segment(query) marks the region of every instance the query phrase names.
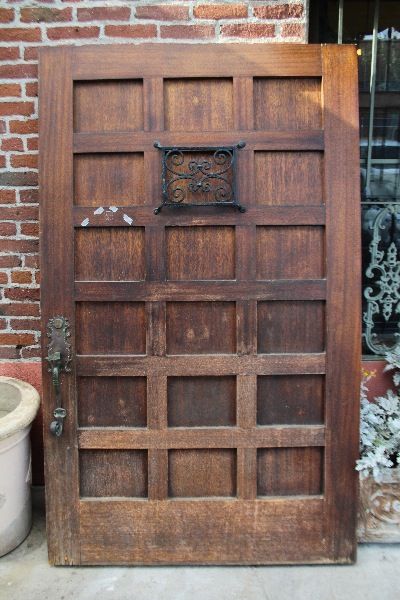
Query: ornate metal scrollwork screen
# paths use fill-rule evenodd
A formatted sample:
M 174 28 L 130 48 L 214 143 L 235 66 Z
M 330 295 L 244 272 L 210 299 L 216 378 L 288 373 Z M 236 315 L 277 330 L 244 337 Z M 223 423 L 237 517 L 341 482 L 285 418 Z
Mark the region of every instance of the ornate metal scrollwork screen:
M 153 145 L 162 152 L 162 204 L 154 210 L 157 215 L 164 206 L 176 207 L 199 206 L 232 206 L 244 213 L 245 209 L 238 201 L 236 187 L 236 171 L 237 151 L 245 146 L 245 142 L 240 142 L 234 146 L 212 147 L 184 147 L 162 146 L 158 141 Z

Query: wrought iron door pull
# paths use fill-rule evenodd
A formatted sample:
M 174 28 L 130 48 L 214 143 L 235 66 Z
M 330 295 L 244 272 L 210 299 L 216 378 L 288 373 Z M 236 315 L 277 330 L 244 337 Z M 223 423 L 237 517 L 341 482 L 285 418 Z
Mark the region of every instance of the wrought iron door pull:
M 62 436 L 64 420 L 67 414 L 66 410 L 62 405 L 60 376 L 63 371 L 70 372 L 71 354 L 71 345 L 68 340 L 70 336 L 69 325 L 69 320 L 62 316 L 58 316 L 50 319 L 47 326 L 47 335 L 50 339 L 48 347 L 48 355 L 46 359 L 49 363 L 49 373 L 51 373 L 53 387 L 54 387 L 56 402 L 56 407 L 53 413 L 54 419 L 50 425 L 50 432 L 57 437 Z

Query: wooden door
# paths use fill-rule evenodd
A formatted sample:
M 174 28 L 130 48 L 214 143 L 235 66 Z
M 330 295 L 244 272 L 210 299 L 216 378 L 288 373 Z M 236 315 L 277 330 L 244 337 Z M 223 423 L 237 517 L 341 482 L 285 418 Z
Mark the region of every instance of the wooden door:
M 47 510 L 50 561 L 55 564 L 236 564 L 349 562 L 355 559 L 356 476 L 353 466 L 357 455 L 360 328 L 358 145 L 356 56 L 354 47 L 277 45 L 171 45 L 59 47 L 40 52 L 40 121 L 42 229 L 42 304 L 44 329 L 51 317 L 64 316 L 70 323 L 71 372 L 61 372 L 60 402 L 67 411 L 62 436 L 53 436 L 48 430 L 58 401 L 44 360 L 44 392 Z M 216 148 L 230 148 L 236 159 L 225 176 L 244 212 L 227 203 L 232 197 L 200 183 L 198 177 L 212 173 L 221 156 Z M 187 149 L 173 158 L 185 196 L 182 200 L 162 163 L 170 158 L 158 146 Z M 169 200 L 179 205 L 153 212 L 162 202 L 162 184 L 174 190 Z

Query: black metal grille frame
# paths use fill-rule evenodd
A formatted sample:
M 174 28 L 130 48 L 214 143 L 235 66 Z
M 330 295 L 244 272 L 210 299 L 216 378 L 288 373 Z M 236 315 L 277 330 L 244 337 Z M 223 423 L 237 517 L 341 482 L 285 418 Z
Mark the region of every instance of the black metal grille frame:
M 162 146 L 157 140 L 153 146 L 162 152 L 162 204 L 155 209 L 153 213 L 158 214 L 163 207 L 224 206 L 237 208 L 240 212 L 245 212 L 245 207 L 238 202 L 236 184 L 236 173 L 237 151 L 245 147 L 245 142 L 241 141 L 233 146 L 213 146 L 195 147 Z M 199 202 L 187 202 L 188 192 L 199 197 Z M 201 153 L 202 157 L 197 160 L 192 156 Z M 204 158 L 204 153 L 210 153 L 210 157 Z

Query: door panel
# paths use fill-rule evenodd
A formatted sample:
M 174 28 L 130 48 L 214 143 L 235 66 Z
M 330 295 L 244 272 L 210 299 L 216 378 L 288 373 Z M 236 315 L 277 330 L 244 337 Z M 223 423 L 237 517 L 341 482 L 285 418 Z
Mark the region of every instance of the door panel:
M 44 328 L 51 317 L 62 315 L 68 319 L 72 357 L 71 372 L 61 371 L 61 393 L 57 396 L 44 360 L 44 391 L 49 557 L 53 564 L 254 564 L 308 562 L 351 562 L 355 556 L 356 478 L 354 463 L 358 450 L 359 284 L 356 57 L 354 48 L 344 46 L 176 45 L 58 48 L 42 50 L 40 62 L 42 233 L 42 307 Z M 236 152 L 235 170 L 222 171 L 228 186 L 235 186 L 239 202 L 247 211 L 211 203 L 210 169 L 225 159 L 214 149 L 235 145 L 242 141 L 247 145 Z M 173 163 L 184 198 L 175 206 L 153 212 L 162 202 L 162 155 L 153 143 L 189 149 L 185 163 L 190 171 L 182 176 L 179 154 Z M 67 410 L 62 435 L 55 438 L 48 430 L 57 402 Z

